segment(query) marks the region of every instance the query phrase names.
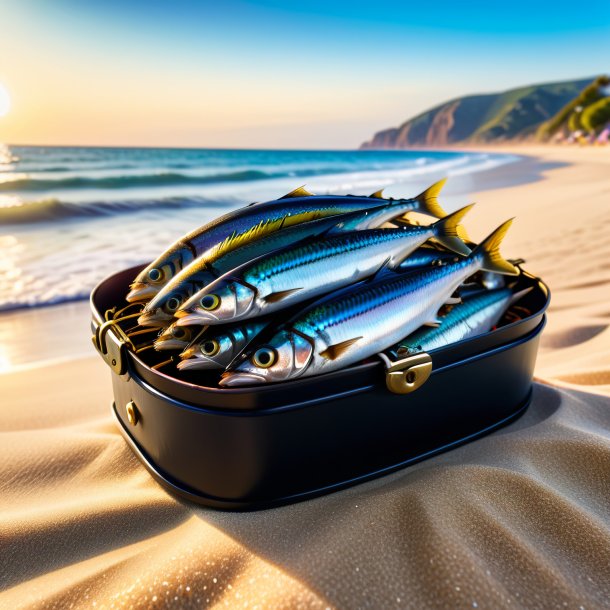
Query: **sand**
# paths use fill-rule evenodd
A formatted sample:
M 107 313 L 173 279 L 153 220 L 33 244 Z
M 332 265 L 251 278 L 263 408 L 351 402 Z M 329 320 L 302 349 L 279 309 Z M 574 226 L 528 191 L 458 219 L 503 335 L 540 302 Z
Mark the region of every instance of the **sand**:
M 508 216 L 518 216 L 503 252 L 527 258 L 527 268 L 547 280 L 554 296 L 537 364 L 533 403 L 522 419 L 492 435 L 384 478 L 318 499 L 273 510 L 245 514 L 216 512 L 177 501 L 155 484 L 121 439 L 108 413 L 112 394 L 107 369 L 92 353 L 81 331 L 76 338 L 55 326 L 38 349 L 27 315 L 13 314 L 9 334 L 5 316 L 2 320 L 9 372 L 0 376 L 2 411 L 0 429 L 0 608 L 154 608 L 159 607 L 410 608 L 597 608 L 610 606 L 610 193 L 610 149 L 530 148 L 510 151 L 531 156 L 517 164 L 481 175 L 454 196 L 455 203 L 480 200 L 467 225 L 477 239 Z M 35 314 L 59 321 L 65 318 L 86 326 L 86 305 L 79 304 Z M 29 354 L 57 355 L 59 362 L 23 366 Z M 75 360 L 67 350 L 52 354 L 55 337 L 74 342 Z M 495 188 L 506 181 L 520 184 L 507 188 Z

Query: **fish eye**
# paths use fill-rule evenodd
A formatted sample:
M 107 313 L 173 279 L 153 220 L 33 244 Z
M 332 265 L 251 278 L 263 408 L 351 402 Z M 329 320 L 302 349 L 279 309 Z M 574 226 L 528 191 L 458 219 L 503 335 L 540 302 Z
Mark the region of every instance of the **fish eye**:
M 175 326 L 177 327 L 172 328 L 171 333 L 174 338 L 179 339 L 183 339 L 187 337 L 187 330 L 183 327 Z
M 275 363 L 277 359 L 277 355 L 276 351 L 272 348 L 266 347 L 262 347 L 255 352 L 252 357 L 252 362 L 256 367 L 265 368 L 269 368 Z
M 212 339 L 206 341 L 202 343 L 200 349 L 203 355 L 210 357 L 215 356 L 219 352 L 220 348 L 218 341 Z
M 202 297 L 200 301 L 200 304 L 203 309 L 208 311 L 215 310 L 220 304 L 220 299 L 217 295 L 213 294 L 209 294 Z
M 153 282 L 158 282 L 162 280 L 163 276 L 163 271 L 157 268 L 152 268 L 148 273 L 148 278 Z
M 170 297 L 172 298 L 169 298 L 166 304 L 166 308 L 170 311 L 175 311 L 180 306 L 181 302 L 180 298 L 174 297 Z

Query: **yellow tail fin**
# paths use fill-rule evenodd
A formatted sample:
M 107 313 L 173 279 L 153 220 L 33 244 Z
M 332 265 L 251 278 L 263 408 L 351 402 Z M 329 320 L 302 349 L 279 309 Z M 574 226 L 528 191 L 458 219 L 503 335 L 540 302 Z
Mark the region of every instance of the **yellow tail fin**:
M 460 228 L 459 224 L 463 218 L 472 208 L 475 204 L 470 204 L 450 214 L 434 223 L 434 227 L 436 232 L 435 239 L 444 246 L 455 252 L 465 256 L 469 255 L 471 251 L 464 243 L 460 237 Z
M 443 178 L 443 179 L 433 184 L 415 198 L 420 204 L 419 212 L 433 216 L 437 218 L 444 218 L 446 213 L 438 202 L 438 197 L 448 178 Z
M 501 225 L 479 244 L 472 252 L 471 257 L 482 256 L 482 264 L 481 269 L 487 271 L 508 275 L 519 275 L 519 270 L 513 265 L 502 257 L 499 250 L 499 246 L 512 223 L 513 219 L 509 219 Z

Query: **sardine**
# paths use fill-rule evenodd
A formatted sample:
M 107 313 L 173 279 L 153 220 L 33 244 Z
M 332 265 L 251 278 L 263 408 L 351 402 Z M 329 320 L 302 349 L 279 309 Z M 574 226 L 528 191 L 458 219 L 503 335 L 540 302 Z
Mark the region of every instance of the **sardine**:
M 258 239 L 284 228 L 316 219 L 378 206 L 382 203 L 395 200 L 383 200 L 378 192 L 369 197 L 349 196 L 316 196 L 300 188 L 273 202 L 248 206 L 231 212 L 204 225 L 176 241 L 159 257 L 140 272 L 131 285 L 131 289 L 126 298 L 129 302 L 148 300 L 156 294 L 182 269 L 198 257 L 229 239 L 232 249 L 253 240 Z M 446 215 L 436 200 L 445 180 L 441 180 L 413 199 L 403 200 L 412 202 L 412 209 L 440 218 Z
M 202 329 L 195 326 L 178 326 L 174 323 L 167 327 L 154 342 L 154 347 L 156 351 L 175 350 L 183 351 Z
M 268 326 L 269 321 L 256 320 L 251 322 L 235 325 L 228 325 L 220 327 L 210 327 L 193 343 L 186 348 L 180 356 L 182 360 L 177 365 L 178 369 L 182 370 L 201 369 L 199 370 L 225 369 L 251 342 L 262 330 Z
M 146 304 L 137 322 L 142 326 L 163 326 L 171 322 L 180 306 L 196 293 L 210 284 L 222 275 L 243 264 L 280 249 L 323 234 L 335 234 L 353 231 L 377 228 L 396 217 L 408 213 L 413 207 L 413 202 L 409 200 L 399 200 L 389 204 L 302 223 L 274 233 L 236 248 L 231 247 L 231 237 L 202 255 L 183 269 Z
M 399 270 L 404 270 L 433 265 L 442 265 L 460 260 L 455 253 L 435 249 L 428 247 L 423 247 L 418 249 L 406 258 L 399 266 Z M 475 276 L 477 281 L 469 284 L 463 284 L 458 290 L 460 296 L 469 296 L 481 293 L 487 290 L 492 290 L 505 287 L 505 278 L 500 274 L 484 271 L 480 271 Z M 471 242 L 466 242 L 469 247 L 474 244 Z
M 495 230 L 465 259 L 439 267 L 429 267 L 414 271 L 386 273 L 378 280 L 343 291 L 337 296 L 331 295 L 312 305 L 280 328 L 270 341 L 247 350 L 221 379 L 221 387 L 231 387 L 282 381 L 330 372 L 360 361 L 390 347 L 426 323 L 438 324 L 437 312 L 464 279 L 481 269 L 509 275 L 518 275 L 519 271 L 499 254 L 499 246 L 512 221 L 509 220 Z
M 343 287 L 375 274 L 382 267 L 394 268 L 421 244 L 433 237 L 449 247 L 467 256 L 470 251 L 457 235 L 457 225 L 472 206 L 467 206 L 431 225 L 396 229 L 376 229 L 329 236 L 305 244 L 287 248 L 260 258 L 234 269 L 191 297 L 176 314 L 178 325 L 202 324 L 211 325 L 248 319 L 274 312 Z
M 515 293 L 509 288 L 501 288 L 489 290 L 465 300 L 461 303 L 453 306 L 449 312 L 440 319 L 440 324 L 436 327 L 424 326 L 408 336 L 390 351 L 396 357 L 437 349 L 456 342 L 476 336 L 489 331 L 497 324 L 506 310 L 533 289 L 528 288 Z

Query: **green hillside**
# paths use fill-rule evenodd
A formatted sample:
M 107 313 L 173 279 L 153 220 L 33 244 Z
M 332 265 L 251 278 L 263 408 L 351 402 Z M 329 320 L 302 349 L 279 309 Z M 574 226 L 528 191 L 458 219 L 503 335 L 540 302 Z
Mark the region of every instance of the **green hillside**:
M 399 127 L 379 131 L 370 141 L 363 143 L 362 148 L 403 148 L 423 146 L 439 146 L 462 143 L 495 142 L 534 139 L 547 140 L 560 130 L 569 129 L 568 122 L 576 107 L 583 121 L 591 114 L 593 122 L 601 122 L 606 115 L 609 107 L 601 105 L 593 114 L 583 111 L 590 105 L 601 100 L 603 96 L 601 89 L 609 83 L 607 76 L 555 83 L 528 86 L 499 93 L 468 96 L 448 101 L 405 122 Z

